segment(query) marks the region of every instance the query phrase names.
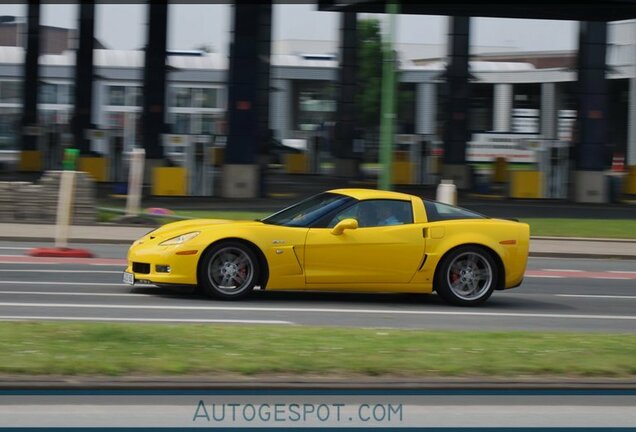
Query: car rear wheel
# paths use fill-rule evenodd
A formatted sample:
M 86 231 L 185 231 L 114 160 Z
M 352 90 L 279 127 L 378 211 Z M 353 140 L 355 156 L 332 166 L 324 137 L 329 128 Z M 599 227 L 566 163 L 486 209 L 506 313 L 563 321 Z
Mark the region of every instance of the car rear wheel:
M 497 267 L 491 255 L 482 248 L 474 246 L 464 246 L 454 250 L 443 258 L 440 270 L 437 274 L 436 287 L 437 293 L 448 303 L 465 306 L 473 306 L 485 302 L 491 295 L 497 283 L 498 273 Z
M 223 242 L 209 249 L 202 259 L 199 276 L 200 286 L 208 296 L 230 300 L 243 298 L 251 293 L 259 278 L 260 271 L 258 259 L 250 248 L 239 242 Z

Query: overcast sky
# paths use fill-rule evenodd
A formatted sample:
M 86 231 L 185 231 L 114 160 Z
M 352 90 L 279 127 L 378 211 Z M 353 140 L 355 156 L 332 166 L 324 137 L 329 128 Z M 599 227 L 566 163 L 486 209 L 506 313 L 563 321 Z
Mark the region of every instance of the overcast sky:
M 520 50 L 567 50 L 576 48 L 578 23 L 565 21 L 475 18 L 471 29 L 472 45 L 491 46 L 510 46 Z M 231 6 L 226 4 L 170 4 L 169 9 L 168 49 L 193 49 L 204 44 L 212 46 L 215 51 L 227 53 L 231 27 Z M 315 4 L 284 4 L 273 6 L 273 40 L 293 39 L 338 40 L 339 14 L 332 12 L 318 12 Z M 143 4 L 97 4 L 96 37 L 110 49 L 139 49 L 145 44 L 146 17 L 147 6 Z M 399 15 L 397 22 L 397 41 L 404 43 L 446 43 L 447 17 Z M 72 28 L 77 28 L 77 6 L 73 4 L 42 4 L 41 24 Z M 26 16 L 26 4 L 0 4 L 0 15 Z

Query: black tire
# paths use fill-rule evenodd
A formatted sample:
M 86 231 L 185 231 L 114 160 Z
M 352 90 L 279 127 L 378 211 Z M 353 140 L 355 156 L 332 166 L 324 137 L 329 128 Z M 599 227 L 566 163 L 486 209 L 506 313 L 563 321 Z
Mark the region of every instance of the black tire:
M 439 270 L 436 274 L 435 287 L 439 296 L 448 303 L 461 306 L 474 306 L 484 303 L 491 295 L 497 285 L 499 276 L 498 268 L 490 252 L 478 246 L 461 246 L 444 256 L 440 264 Z
M 217 244 L 206 252 L 201 259 L 198 278 L 200 291 L 211 297 L 227 300 L 236 300 L 244 298 L 251 294 L 260 277 L 260 267 L 258 258 L 251 248 L 242 243 L 234 241 L 225 241 Z

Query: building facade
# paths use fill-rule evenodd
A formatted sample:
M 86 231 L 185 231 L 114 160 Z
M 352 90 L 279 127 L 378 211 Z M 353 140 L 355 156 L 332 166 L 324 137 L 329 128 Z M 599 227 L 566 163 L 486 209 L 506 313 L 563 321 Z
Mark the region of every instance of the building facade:
M 473 133 L 492 132 L 542 135 L 546 139 L 571 140 L 575 113 L 577 71 L 570 66 L 577 52 L 541 53 L 510 53 L 510 47 L 474 47 L 470 66 L 472 91 L 470 111 L 470 128 Z M 334 119 L 336 107 L 335 84 L 338 66 L 335 43 L 327 42 L 277 41 L 272 50 L 271 67 L 270 126 L 277 140 L 306 137 Z M 226 78 L 228 67 L 228 57 L 215 53 L 193 52 L 175 52 L 168 55 L 167 123 L 172 134 L 222 134 L 227 101 Z M 126 51 L 95 49 L 95 68 L 93 118 L 96 126 L 123 137 L 126 150 L 139 144 L 141 102 L 144 51 Z M 399 108 L 398 132 L 423 134 L 434 137 L 443 137 L 443 82 L 446 65 L 443 59 L 445 46 L 397 46 L 400 53 L 400 89 L 410 95 Z M 608 157 L 616 153 L 626 155 L 628 164 L 636 165 L 636 20 L 610 23 L 606 76 L 610 79 Z M 38 103 L 40 122 L 44 127 L 64 130 L 72 117 L 74 52 L 67 50 L 56 54 L 45 54 L 40 57 L 41 78 Z M 21 110 L 21 92 L 24 49 L 18 46 L 0 47 L 0 150 L 15 150 L 17 129 Z

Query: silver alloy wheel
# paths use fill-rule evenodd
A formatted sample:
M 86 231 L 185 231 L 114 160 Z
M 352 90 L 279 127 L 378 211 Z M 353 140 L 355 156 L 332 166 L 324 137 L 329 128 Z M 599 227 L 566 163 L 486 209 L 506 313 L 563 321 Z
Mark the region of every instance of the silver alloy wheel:
M 476 252 L 465 252 L 454 258 L 450 265 L 446 276 L 448 285 L 455 296 L 463 300 L 476 300 L 488 293 L 493 281 L 493 273 L 492 268 L 487 258 L 481 254 Z
M 213 255 L 209 262 L 207 274 L 210 282 L 216 290 L 228 295 L 235 295 L 240 293 L 251 285 L 254 274 L 254 266 L 252 260 L 248 254 L 240 248 L 228 246 L 220 249 Z

